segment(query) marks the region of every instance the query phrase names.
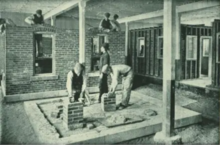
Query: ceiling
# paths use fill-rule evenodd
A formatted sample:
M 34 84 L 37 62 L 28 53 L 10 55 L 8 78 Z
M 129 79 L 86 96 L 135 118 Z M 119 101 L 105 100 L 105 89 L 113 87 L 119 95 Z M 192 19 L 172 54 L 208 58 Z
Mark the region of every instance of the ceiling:
M 154 11 L 159 10 L 163 8 L 163 0 L 91 0 L 87 2 L 86 11 L 86 17 L 89 18 L 99 19 L 103 18 L 103 13 L 108 12 L 113 15 L 118 14 L 120 18 Z M 38 9 L 42 9 L 43 13 L 45 13 L 66 2 L 70 1 L 72 0 L 0 0 L 0 11 L 14 12 L 25 13 L 33 13 Z M 62 15 L 62 16 L 71 17 L 78 17 L 78 7 L 76 8 L 71 10 L 63 14 Z M 193 2 L 200 1 L 202 0 L 177 0 L 177 5 L 181 5 L 190 3 Z
M 118 14 L 120 18 L 146 13 L 163 9 L 163 0 L 88 0 L 86 7 L 86 18 L 89 18 L 100 21 L 102 19 L 105 12 L 109 12 L 111 15 L 111 19 L 114 14 Z M 45 13 L 61 5 L 66 2 L 73 1 L 76 0 L 0 0 L 0 11 L 24 13 L 29 13 L 27 14 L 34 13 L 38 9 L 42 9 L 43 13 Z M 220 19 L 220 6 L 217 6 L 210 9 L 206 9 L 197 11 L 184 13 L 181 16 L 181 21 L 188 23 L 192 20 L 199 20 L 195 23 L 207 23 L 205 22 L 200 22 L 199 19 L 208 18 L 206 22 L 210 22 L 214 19 Z M 154 24 L 160 24 L 164 22 L 161 16 L 156 18 L 149 19 L 133 22 L 131 23 L 137 23 L 144 26 Z M 70 10 L 58 16 L 61 17 L 74 19 L 78 19 L 79 13 L 78 7 Z M 177 0 L 177 6 L 191 3 L 201 1 L 220 1 L 218 0 Z M 23 23 L 23 18 L 22 21 Z
M 0 0 L 0 11 L 12 12 L 27 13 L 36 13 L 34 12 L 38 9 L 42 9 L 43 13 L 45 13 L 58 6 L 65 2 L 70 1 L 72 0 Z
M 89 18 L 98 19 L 102 19 L 105 12 L 109 12 L 113 17 L 114 14 L 118 14 L 120 18 L 137 15 L 139 14 L 146 13 L 163 9 L 163 1 L 165 0 L 91 0 L 87 2 L 86 11 L 86 17 Z M 71 17 L 78 17 L 78 7 L 67 12 L 62 14 L 62 16 Z M 194 2 L 201 1 L 202 0 L 177 0 L 177 6 L 186 4 Z

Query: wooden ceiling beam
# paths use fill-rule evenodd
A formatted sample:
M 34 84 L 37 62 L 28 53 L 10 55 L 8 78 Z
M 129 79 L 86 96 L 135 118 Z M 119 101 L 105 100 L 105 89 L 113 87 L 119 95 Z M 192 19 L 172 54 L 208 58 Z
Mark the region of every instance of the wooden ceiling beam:
M 44 18 L 45 20 L 50 18 L 61 14 L 74 8 L 77 7 L 79 2 L 83 0 L 81 0 L 71 0 L 73 1 L 66 2 L 62 4 L 48 12 L 44 14 Z M 88 0 L 84 0 L 84 1 L 88 2 L 86 1 L 90 1 Z
M 218 6 L 220 5 L 220 2 L 218 1 L 198 1 L 200 2 L 190 3 L 185 5 L 177 6 L 176 9 L 178 13 L 188 12 L 193 11 L 209 8 L 213 7 Z M 118 23 L 122 23 L 136 21 L 147 19 L 159 17 L 163 16 L 163 10 L 158 10 L 160 11 L 156 11 L 148 13 L 141 14 L 129 17 L 122 18 L 118 20 L 120 22 Z

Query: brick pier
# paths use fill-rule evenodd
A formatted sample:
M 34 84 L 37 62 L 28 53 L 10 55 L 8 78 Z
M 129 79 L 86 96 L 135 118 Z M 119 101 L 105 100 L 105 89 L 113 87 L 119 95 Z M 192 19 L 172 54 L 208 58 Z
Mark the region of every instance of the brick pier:
M 63 119 L 63 123 L 66 128 L 70 130 L 78 129 L 79 128 L 83 128 L 84 124 L 83 121 L 83 104 L 79 102 L 75 102 L 73 103 L 69 103 L 65 104 L 63 110 L 64 108 L 63 116 L 64 114 Z
M 111 93 L 107 94 L 108 93 L 104 94 L 103 93 L 101 106 L 103 111 L 115 111 L 116 109 L 116 95 L 114 94 L 109 94 Z

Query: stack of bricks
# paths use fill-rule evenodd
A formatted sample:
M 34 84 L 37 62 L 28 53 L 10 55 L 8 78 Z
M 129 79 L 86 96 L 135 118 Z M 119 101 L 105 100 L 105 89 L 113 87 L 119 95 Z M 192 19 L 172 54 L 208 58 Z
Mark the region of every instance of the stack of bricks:
M 102 110 L 106 112 L 111 111 L 115 111 L 116 109 L 116 95 L 113 93 L 107 93 L 109 94 L 106 93 L 102 95 L 102 105 L 101 103 Z
M 72 103 L 68 103 L 64 105 L 63 112 L 63 123 L 66 128 L 70 130 L 78 129 L 79 128 L 83 128 L 83 104 L 79 102 L 76 102 Z

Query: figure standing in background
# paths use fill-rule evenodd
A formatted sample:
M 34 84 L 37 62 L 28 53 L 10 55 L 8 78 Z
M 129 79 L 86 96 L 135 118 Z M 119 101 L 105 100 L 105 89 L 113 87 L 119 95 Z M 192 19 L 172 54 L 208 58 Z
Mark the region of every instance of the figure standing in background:
M 25 19 L 25 22 L 31 25 L 38 24 L 44 24 L 44 18 L 42 14 L 42 10 L 37 10 L 36 13 L 30 16 Z M 42 34 L 36 34 L 34 35 L 35 41 L 35 45 L 37 48 L 37 53 L 36 51 L 37 57 L 39 57 L 43 56 L 43 52 L 42 41 Z
M 100 75 L 99 90 L 100 88 L 99 97 L 99 103 L 101 103 L 101 98 L 103 94 L 108 92 L 108 80 L 107 82 L 108 74 L 103 70 L 103 66 L 106 65 L 110 65 L 110 57 L 108 52 L 109 48 L 109 47 L 108 43 L 104 43 L 102 47 L 101 48 L 102 56 L 101 54 L 100 61 Z
M 117 20 L 119 17 L 116 13 L 113 18 L 114 19 L 110 21 L 112 26 L 112 31 L 121 31 L 121 28 L 119 22 Z
M 112 27 L 111 26 L 110 19 L 109 21 L 110 13 L 105 13 L 105 18 L 101 20 L 99 27 L 99 30 L 106 32 L 110 32 Z

